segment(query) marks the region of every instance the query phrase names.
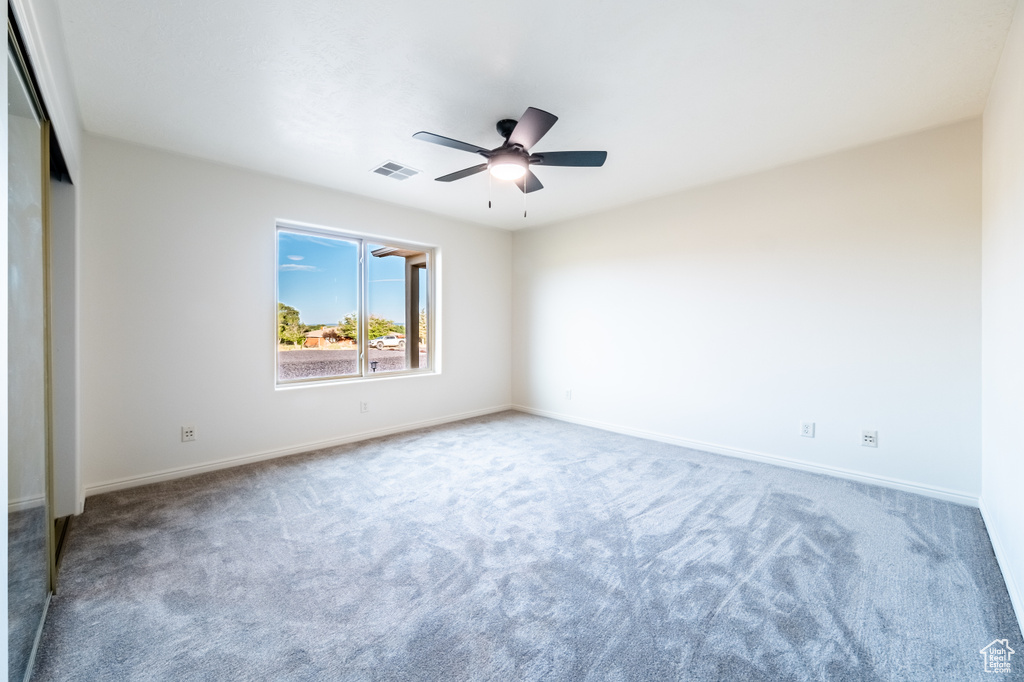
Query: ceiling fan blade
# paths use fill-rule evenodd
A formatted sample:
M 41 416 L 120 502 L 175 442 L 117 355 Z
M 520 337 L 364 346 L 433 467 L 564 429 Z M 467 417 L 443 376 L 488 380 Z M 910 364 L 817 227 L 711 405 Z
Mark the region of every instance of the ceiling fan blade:
M 449 182 L 471 176 L 487 169 L 488 164 L 484 163 L 479 165 L 467 168 L 435 179 L 436 181 L 445 182 Z
M 524 149 L 529 149 L 546 134 L 559 118 L 545 111 L 531 107 L 528 107 L 508 138 L 508 143 L 521 145 Z
M 420 131 L 412 135 L 415 139 L 469 152 L 489 156 L 491 150 L 486 149 L 481 147 L 424 131 Z
M 537 176 L 531 171 L 528 169 L 524 177 L 515 180 L 515 184 L 525 193 L 530 193 L 544 188 Z
M 603 165 L 607 157 L 607 151 L 561 151 L 559 152 L 551 152 L 539 153 L 531 155 L 529 161 L 532 164 L 552 166 L 586 167 L 599 167 Z

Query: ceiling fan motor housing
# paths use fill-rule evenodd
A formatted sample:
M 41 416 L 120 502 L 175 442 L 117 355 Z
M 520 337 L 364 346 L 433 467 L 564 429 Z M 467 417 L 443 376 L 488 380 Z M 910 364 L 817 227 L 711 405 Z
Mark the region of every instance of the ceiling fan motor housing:
M 497 132 L 504 138 L 507 140 L 517 125 L 517 121 L 512 119 L 501 119 L 496 125 Z

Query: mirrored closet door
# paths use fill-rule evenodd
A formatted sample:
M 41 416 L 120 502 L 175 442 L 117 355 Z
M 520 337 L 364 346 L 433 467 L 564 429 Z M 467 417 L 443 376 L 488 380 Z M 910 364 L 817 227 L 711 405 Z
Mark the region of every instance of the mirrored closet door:
M 47 295 L 47 188 L 49 173 L 48 126 L 41 116 L 42 108 L 26 76 L 26 66 L 9 25 L 8 62 L 8 452 L 8 656 L 9 680 L 27 680 L 52 587 L 52 523 L 48 501 L 48 452 L 49 430 Z

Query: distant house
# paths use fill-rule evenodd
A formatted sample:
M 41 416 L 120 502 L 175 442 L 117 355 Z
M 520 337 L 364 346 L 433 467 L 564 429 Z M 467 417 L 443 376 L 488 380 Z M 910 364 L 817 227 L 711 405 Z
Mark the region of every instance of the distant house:
M 337 327 L 328 327 L 324 326 L 320 330 L 310 331 L 305 334 L 304 348 L 324 348 L 336 342 L 336 339 L 340 338 Z

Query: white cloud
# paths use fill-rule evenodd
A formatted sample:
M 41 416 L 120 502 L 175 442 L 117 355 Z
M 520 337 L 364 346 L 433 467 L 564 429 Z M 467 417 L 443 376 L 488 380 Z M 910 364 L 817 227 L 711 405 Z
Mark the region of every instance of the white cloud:
M 304 265 L 288 263 L 290 264 L 281 264 L 279 268 L 282 271 L 316 271 L 319 269 L 314 266 L 310 265 Z
M 288 255 L 287 258 L 294 261 L 300 261 L 304 259 L 304 257 L 303 256 L 295 255 Z

